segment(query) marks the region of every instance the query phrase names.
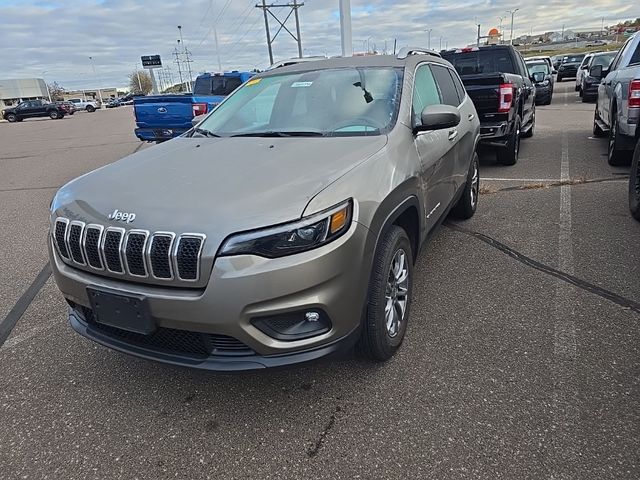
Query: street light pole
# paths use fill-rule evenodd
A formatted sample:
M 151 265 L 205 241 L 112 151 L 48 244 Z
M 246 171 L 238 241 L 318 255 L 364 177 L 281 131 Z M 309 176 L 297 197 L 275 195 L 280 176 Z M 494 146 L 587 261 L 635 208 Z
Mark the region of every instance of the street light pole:
M 502 17 L 499 17 L 499 43 L 502 44 L 503 33 L 502 30 L 502 24 L 504 17 L 500 16 Z
M 92 67 L 95 79 L 98 84 L 98 94 L 101 105 L 102 108 L 102 104 L 103 100 L 101 91 L 100 86 L 100 82 L 97 75 L 95 66 L 95 62 L 92 56 L 89 57 Z
M 513 10 L 506 10 L 508 11 L 506 12 L 511 14 L 511 21 L 510 44 L 513 45 L 513 33 L 514 17 L 515 13 L 521 9 L 519 8 L 517 8 Z

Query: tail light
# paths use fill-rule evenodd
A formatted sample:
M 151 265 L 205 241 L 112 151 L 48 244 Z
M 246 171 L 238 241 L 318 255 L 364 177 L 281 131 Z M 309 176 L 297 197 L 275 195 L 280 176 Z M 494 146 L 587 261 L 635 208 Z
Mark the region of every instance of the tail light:
M 507 113 L 511 108 L 513 100 L 513 84 L 508 83 L 506 84 L 501 84 L 498 91 L 499 93 L 499 103 L 498 112 L 503 113 Z
M 637 79 L 630 82 L 629 86 L 628 103 L 628 108 L 636 108 L 640 107 L 640 79 Z
M 194 103 L 192 106 L 192 112 L 194 117 L 208 113 L 207 112 L 207 103 Z

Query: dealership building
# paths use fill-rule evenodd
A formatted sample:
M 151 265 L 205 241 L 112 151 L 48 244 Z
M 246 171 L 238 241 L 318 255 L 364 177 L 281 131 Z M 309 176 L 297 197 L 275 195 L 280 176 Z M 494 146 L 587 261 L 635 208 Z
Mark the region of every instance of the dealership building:
M 11 106 L 15 105 L 21 101 L 25 100 L 40 99 L 49 99 L 49 95 L 46 83 L 43 79 L 37 78 L 30 78 L 28 79 L 0 79 L 0 107 Z

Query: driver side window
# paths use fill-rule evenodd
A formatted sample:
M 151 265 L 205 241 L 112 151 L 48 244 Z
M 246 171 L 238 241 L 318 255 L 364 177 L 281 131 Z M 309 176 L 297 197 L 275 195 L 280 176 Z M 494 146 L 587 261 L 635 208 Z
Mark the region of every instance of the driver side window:
M 440 94 L 431 69 L 428 65 L 423 65 L 418 67 L 415 74 L 414 87 L 412 103 L 412 116 L 414 125 L 420 125 L 421 121 L 421 114 L 423 109 L 427 106 L 441 104 Z

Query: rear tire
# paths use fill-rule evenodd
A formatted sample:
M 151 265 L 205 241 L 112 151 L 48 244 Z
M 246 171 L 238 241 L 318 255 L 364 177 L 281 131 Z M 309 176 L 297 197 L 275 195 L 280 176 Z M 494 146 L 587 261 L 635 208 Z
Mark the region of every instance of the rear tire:
M 498 163 L 509 166 L 515 165 L 518 161 L 519 147 L 520 146 L 521 120 L 519 114 L 516 118 L 514 128 L 510 135 L 506 147 L 498 148 L 496 153 Z
M 89 105 L 86 107 L 86 111 L 90 113 L 91 113 L 95 112 L 95 108 L 91 105 Z
M 52 119 L 56 119 L 60 118 L 59 115 L 60 115 L 58 111 L 53 110 L 49 112 L 49 117 Z
M 563 81 L 563 77 L 559 75 L 557 77 L 557 82 L 561 82 Z
M 605 133 L 599 126 L 597 121 L 599 117 L 598 113 L 597 108 L 597 106 L 594 113 L 594 117 L 593 130 L 592 132 L 594 137 L 602 137 L 606 134 Z
M 392 357 L 402 343 L 405 334 L 410 313 L 411 298 L 413 275 L 413 259 L 411 243 L 404 229 L 398 226 L 394 225 L 384 232 L 376 250 L 369 287 L 366 312 L 364 317 L 362 334 L 358 344 L 358 349 L 364 356 L 377 361 L 385 361 Z
M 631 215 L 637 220 L 640 221 L 640 139 L 636 145 L 630 172 L 629 185 L 629 207 Z
M 14 113 L 11 113 L 7 114 L 6 118 L 8 122 L 13 123 L 17 121 L 18 119 L 17 115 L 13 114 Z
M 526 132 L 522 133 L 522 138 L 529 138 L 533 137 L 535 129 L 536 116 L 535 115 L 535 105 L 532 113 L 532 117 L 531 124 L 529 128 Z
M 468 173 L 466 183 L 462 195 L 451 211 L 452 215 L 457 218 L 466 220 L 470 218 L 474 215 L 477 208 L 479 195 L 479 159 L 478 154 L 474 152 L 472 161 Z

